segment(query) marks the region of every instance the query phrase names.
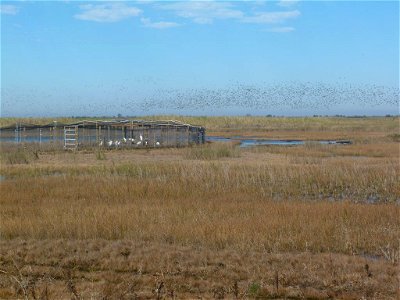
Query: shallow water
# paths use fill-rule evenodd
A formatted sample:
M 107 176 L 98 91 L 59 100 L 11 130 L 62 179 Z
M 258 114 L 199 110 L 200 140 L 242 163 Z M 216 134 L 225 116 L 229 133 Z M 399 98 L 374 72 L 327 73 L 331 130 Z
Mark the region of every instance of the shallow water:
M 306 143 L 333 144 L 351 144 L 351 141 L 345 140 L 317 140 L 313 141 L 295 140 L 268 139 L 252 138 L 239 136 L 235 136 L 231 138 L 228 138 L 220 136 L 206 136 L 206 141 L 213 142 L 226 142 L 239 141 L 242 148 L 264 145 L 289 146 L 303 145 Z M 42 137 L 40 140 L 39 137 L 25 137 L 21 142 L 36 143 L 45 143 L 58 141 L 59 142 L 63 141 L 63 137 Z M 14 137 L 0 137 L 0 142 L 17 142 Z M 95 138 L 93 136 L 93 141 Z
M 341 144 L 339 145 L 347 144 L 351 144 L 351 141 L 345 140 L 317 140 L 313 141 L 293 140 L 276 140 L 253 138 L 244 137 L 236 136 L 232 138 L 228 138 L 216 136 L 207 136 L 205 141 L 216 142 L 224 142 L 239 141 L 242 148 L 264 145 L 288 146 L 304 145 L 306 143 L 315 143 L 328 145 L 329 144 Z
M 0 142 L 15 143 L 21 142 L 34 143 L 45 143 L 55 141 L 59 142 L 63 142 L 65 137 L 61 136 L 52 137 L 46 136 L 39 137 L 35 136 L 29 136 L 21 138 L 18 141 L 15 137 L 11 137 L 7 136 L 7 137 L 0 136 Z

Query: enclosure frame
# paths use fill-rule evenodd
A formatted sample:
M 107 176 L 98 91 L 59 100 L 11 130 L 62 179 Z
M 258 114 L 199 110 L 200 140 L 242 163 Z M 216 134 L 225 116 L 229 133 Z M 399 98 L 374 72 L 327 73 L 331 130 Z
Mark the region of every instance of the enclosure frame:
M 0 128 L 0 136 L 2 142 L 13 142 L 17 144 L 35 143 L 41 146 L 49 143 L 55 148 L 62 148 L 66 150 L 74 150 L 88 148 L 146 148 L 169 147 L 182 147 L 197 144 L 201 144 L 205 143 L 205 135 L 206 129 L 201 126 L 187 124 L 182 122 L 173 120 L 159 121 L 137 120 L 84 120 L 74 123 L 70 123 L 66 124 L 55 121 L 53 123 L 41 125 L 37 124 L 18 123 Z

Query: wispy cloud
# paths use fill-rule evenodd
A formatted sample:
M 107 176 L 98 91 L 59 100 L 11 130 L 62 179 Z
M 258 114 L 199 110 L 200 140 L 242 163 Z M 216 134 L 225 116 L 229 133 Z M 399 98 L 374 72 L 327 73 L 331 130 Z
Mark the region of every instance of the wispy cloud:
M 281 33 L 286 33 L 294 31 L 296 29 L 293 27 L 286 26 L 288 27 L 275 27 L 267 29 L 266 31 L 270 32 Z
M 103 22 L 117 22 L 129 18 L 137 16 L 143 11 L 135 7 L 129 6 L 124 3 L 110 3 L 108 4 L 87 4 L 79 6 L 82 11 L 81 13 L 75 15 L 75 18 L 82 20 L 90 21 Z
M 228 2 L 204 1 L 189 1 L 185 2 L 177 2 L 159 5 L 158 7 L 162 9 L 173 11 L 177 15 L 184 18 L 190 18 L 193 22 L 201 24 L 209 24 L 213 23 L 214 19 L 239 19 L 243 17 L 243 12 L 239 10 L 234 8 L 233 4 Z
M 296 5 L 300 0 L 282 0 L 278 2 L 278 5 L 282 7 L 291 7 Z
M 141 21 L 144 27 L 152 28 L 157 29 L 165 29 L 179 26 L 181 25 L 175 22 L 169 22 L 165 21 L 153 22 L 148 18 L 141 18 Z
M 178 17 L 189 19 L 193 22 L 199 24 L 211 24 L 215 21 L 220 20 L 232 20 L 237 22 L 257 24 L 281 24 L 286 22 L 287 20 L 296 18 L 301 14 L 299 10 L 291 9 L 286 9 L 282 11 L 265 11 L 264 7 L 265 1 L 247 1 L 253 4 L 253 8 L 248 12 L 241 10 L 242 6 L 238 5 L 234 2 L 228 2 L 208 0 L 200 1 L 188 1 L 166 2 L 147 0 L 137 0 L 135 4 L 151 4 L 151 8 L 169 12 Z M 80 5 L 81 12 L 75 15 L 76 19 L 100 22 L 115 22 L 140 15 L 143 11 L 136 7 L 130 6 L 125 2 L 109 2 L 111 3 L 91 4 Z M 181 26 L 178 22 L 166 21 L 160 21 L 154 22 L 150 18 L 143 16 L 140 20 L 144 27 L 158 29 L 163 29 Z M 294 30 L 294 28 L 281 26 L 265 30 L 275 32 L 289 32 Z M 288 8 L 299 0 L 283 0 L 278 2 L 278 5 Z
M 247 16 L 242 18 L 241 21 L 247 23 L 256 23 L 260 24 L 267 23 L 265 24 L 274 23 L 281 23 L 289 19 L 292 19 L 298 17 L 301 13 L 297 10 L 292 10 L 294 11 L 290 11 L 268 12 L 258 12 L 254 14 L 256 15 L 251 16 Z
M 188 1 L 184 2 L 177 2 L 159 5 L 156 7 L 174 12 L 177 16 L 190 19 L 194 22 L 200 24 L 211 24 L 214 20 L 225 19 L 232 19 L 244 23 L 267 24 L 283 23 L 288 20 L 298 17 L 301 13 L 297 10 L 273 11 L 259 11 L 257 7 L 261 8 L 266 3 L 262 0 L 257 2 L 251 1 L 251 3 L 258 3 L 251 14 L 246 13 L 237 7 L 234 2 L 201 1 L 200 1 Z M 299 1 L 297 0 L 282 0 L 277 4 L 288 7 Z M 289 27 L 278 27 L 288 30 Z
M 0 7 L 0 12 L 1 14 L 16 15 L 18 13 L 19 9 L 17 6 L 13 5 L 5 4 L 1 4 Z

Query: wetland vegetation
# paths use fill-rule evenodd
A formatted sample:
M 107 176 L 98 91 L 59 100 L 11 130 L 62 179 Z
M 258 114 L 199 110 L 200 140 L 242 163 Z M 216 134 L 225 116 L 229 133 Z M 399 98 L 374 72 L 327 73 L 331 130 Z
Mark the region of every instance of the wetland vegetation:
M 73 299 L 194 298 L 292 298 L 392 299 L 399 296 L 400 207 L 399 118 L 278 118 L 256 117 L 179 117 L 180 121 L 204 125 L 209 135 L 232 137 L 238 135 L 274 139 L 351 139 L 352 145 L 323 145 L 312 143 L 291 147 L 267 146 L 240 148 L 237 143 L 212 143 L 188 148 L 89 150 L 69 152 L 40 149 L 27 145 L 21 149 L 9 144 L 1 146 L 0 219 L 0 298 Z M 1 119 L 2 125 L 16 121 L 12 119 Z

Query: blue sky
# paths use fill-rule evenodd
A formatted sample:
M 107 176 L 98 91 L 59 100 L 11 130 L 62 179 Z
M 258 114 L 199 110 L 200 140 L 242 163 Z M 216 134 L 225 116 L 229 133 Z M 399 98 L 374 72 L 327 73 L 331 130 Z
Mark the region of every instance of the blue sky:
M 99 1 L 89 2 L 67 1 L 1 1 L 1 116 L 26 116 L 117 115 L 176 114 L 209 115 L 246 114 L 261 115 L 365 114 L 370 115 L 399 114 L 399 1 L 393 1 L 208 1 L 144 1 Z

